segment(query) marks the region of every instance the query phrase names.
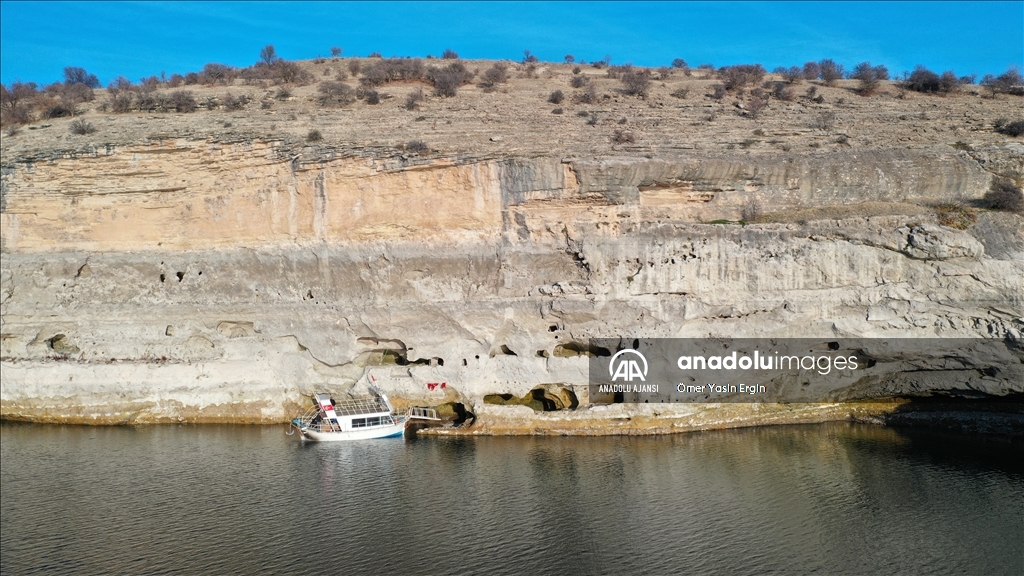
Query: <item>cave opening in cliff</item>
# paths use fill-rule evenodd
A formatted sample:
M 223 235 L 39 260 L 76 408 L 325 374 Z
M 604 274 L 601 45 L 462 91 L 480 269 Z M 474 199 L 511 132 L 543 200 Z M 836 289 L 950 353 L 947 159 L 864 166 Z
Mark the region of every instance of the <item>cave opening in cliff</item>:
M 179 282 L 183 281 L 184 273 L 179 271 L 180 272 L 176 272 L 176 276 L 177 276 Z
M 486 394 L 483 399 L 485 404 L 510 406 L 515 405 L 525 406 L 539 412 L 547 412 L 565 410 L 575 410 L 579 405 L 578 396 L 568 387 L 553 385 L 547 385 L 532 389 L 520 398 L 510 393 Z
M 434 407 L 440 417 L 445 420 L 450 420 L 454 426 L 460 426 L 468 422 L 471 426 L 475 420 L 475 414 L 468 410 L 464 404 L 459 402 L 448 402 Z
M 511 350 L 507 345 L 503 344 L 498 347 L 492 349 L 489 355 L 493 358 L 494 357 L 500 355 L 518 356 L 517 352 Z
M 555 346 L 553 355 L 557 357 L 574 357 L 578 356 L 597 357 L 606 357 L 611 356 L 611 351 L 606 348 L 576 341 L 571 341 Z

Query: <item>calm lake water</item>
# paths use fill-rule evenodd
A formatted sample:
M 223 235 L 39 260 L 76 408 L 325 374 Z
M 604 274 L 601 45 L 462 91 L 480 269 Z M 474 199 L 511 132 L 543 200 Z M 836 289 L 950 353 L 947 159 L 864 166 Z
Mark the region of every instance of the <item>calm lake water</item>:
M 43 426 L 3 423 L 0 472 L 0 571 L 4 574 L 200 574 L 707 574 L 817 573 L 822 574 L 1024 574 L 1024 448 L 1022 442 L 845 424 L 773 427 L 642 438 L 417 438 L 330 444 L 302 444 L 282 427 L 206 426 L 100 427 Z

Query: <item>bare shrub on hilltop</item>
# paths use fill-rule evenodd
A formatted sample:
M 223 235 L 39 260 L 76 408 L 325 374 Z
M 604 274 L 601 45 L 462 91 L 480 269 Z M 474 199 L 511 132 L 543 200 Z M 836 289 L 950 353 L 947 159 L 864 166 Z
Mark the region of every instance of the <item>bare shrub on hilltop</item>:
M 989 191 L 984 196 L 983 201 L 986 207 L 997 210 L 1002 210 L 1014 212 L 1019 214 L 1024 213 L 1024 191 L 1008 179 L 996 179 L 992 184 Z
M 873 94 L 877 91 L 881 81 L 888 80 L 889 76 L 888 70 L 884 65 L 872 66 L 870 62 L 865 61 L 860 63 L 855 66 L 850 76 L 851 79 L 855 79 L 859 81 L 858 92 L 866 96 Z
M 321 105 L 327 107 L 338 107 L 352 104 L 355 100 L 355 91 L 347 84 L 340 82 L 327 81 L 319 83 L 318 92 L 317 102 Z
M 389 82 L 415 80 L 424 79 L 426 72 L 422 60 L 405 58 L 391 58 L 387 59 L 381 59 L 361 67 L 362 75 L 360 82 L 364 85 L 372 87 L 380 86 Z
M 413 110 L 418 109 L 420 102 L 425 101 L 425 96 L 421 87 L 416 89 L 416 90 L 408 94 L 404 106 L 408 110 L 412 111 Z
M 1020 96 L 1024 94 L 1024 79 L 1018 69 L 1014 67 L 1010 67 L 1007 71 L 998 76 L 988 74 L 984 76 L 980 84 L 989 89 L 993 97 L 999 93 L 1011 94 Z
M 596 87 L 592 84 L 587 84 L 585 89 L 573 95 L 573 101 L 580 104 L 594 104 L 597 100 L 597 94 Z
M 747 65 L 738 65 L 723 67 L 718 70 L 718 77 L 721 79 L 726 90 L 732 91 L 744 88 L 746 86 L 760 83 L 766 73 L 762 65 L 758 64 L 751 64 Z
M 229 66 L 217 63 L 207 63 L 197 77 L 198 83 L 210 85 L 221 84 L 228 84 L 236 75 L 236 71 Z
M 802 68 L 802 75 L 803 79 L 808 80 L 813 80 L 818 79 L 821 70 L 820 65 L 816 62 L 811 61 L 804 64 Z
M 242 110 L 249 101 L 248 97 L 243 95 L 241 96 L 235 96 L 229 92 L 228 92 L 223 99 L 222 103 L 225 109 L 229 111 L 235 111 Z
M 636 143 L 636 136 L 632 132 L 624 130 L 615 130 L 613 134 L 611 139 L 613 143 L 617 144 Z
M 792 84 L 799 83 L 802 78 L 803 80 L 803 70 L 798 66 L 793 66 L 788 68 L 784 67 L 778 67 L 772 72 L 780 76 L 788 83 Z
M 581 75 L 573 75 L 570 81 L 570 85 L 574 88 L 581 88 L 586 85 L 589 81 L 589 77 Z
M 442 55 L 442 59 L 459 59 L 459 54 L 449 48 L 446 48 Z
M 686 99 L 689 95 L 690 89 L 686 87 L 680 87 L 673 91 L 672 91 L 670 95 L 676 98 L 682 99 Z
M 547 100 L 549 103 L 556 104 L 560 104 L 564 99 L 564 93 L 560 90 L 554 90 L 549 96 Z
M 180 113 L 190 113 L 195 111 L 197 107 L 197 103 L 191 91 L 181 90 L 169 93 L 167 103 L 169 107 Z
M 1001 118 L 994 121 L 994 128 L 999 133 L 1013 137 L 1024 135 L 1024 120 L 1009 121 L 1005 119 Z
M 751 119 L 757 119 L 768 106 L 768 96 L 762 89 L 754 89 L 745 104 L 744 108 Z
M 68 86 L 76 84 L 81 84 L 91 89 L 100 88 L 100 83 L 96 75 L 88 73 L 84 68 L 78 67 L 65 67 L 63 71 L 65 79 L 64 84 Z
M 98 130 L 91 124 L 83 119 L 79 119 L 72 122 L 70 126 L 70 133 L 78 135 L 88 135 L 96 132 Z
M 825 85 L 831 86 L 838 80 L 843 78 L 844 74 L 844 67 L 831 59 L 823 59 L 818 63 L 819 71 L 819 76 Z
M 932 93 L 947 94 L 959 90 L 959 79 L 953 71 L 947 71 L 940 75 L 928 69 L 922 65 L 918 65 L 915 69 L 902 83 L 903 88 L 924 93 Z
M 32 114 L 33 102 L 37 94 L 36 83 L 13 82 L 10 86 L 0 84 L 0 124 L 7 125 L 26 124 L 32 121 Z
M 784 101 L 792 101 L 796 99 L 796 94 L 790 83 L 783 81 L 771 82 L 768 86 L 772 91 L 772 97 Z
M 429 152 L 430 150 L 429 146 L 422 140 L 412 140 L 404 145 L 404 149 L 407 151 L 418 154 L 424 154 Z
M 462 62 L 456 62 L 440 68 L 436 67 L 430 67 L 426 73 L 426 77 L 434 86 L 436 95 L 444 97 L 453 97 L 457 95 L 458 88 L 472 79 L 473 75 Z
M 507 82 L 509 78 L 507 64 L 500 62 L 496 62 L 482 74 L 482 79 L 483 81 L 481 85 L 486 89 L 491 89 L 498 84 Z
M 621 80 L 624 87 L 625 94 L 646 98 L 651 82 L 649 70 L 639 70 L 631 69 L 622 74 Z
M 277 55 L 275 47 L 272 45 L 266 45 L 260 52 L 260 58 L 261 62 L 269 66 L 275 65 L 274 64 L 281 59 Z

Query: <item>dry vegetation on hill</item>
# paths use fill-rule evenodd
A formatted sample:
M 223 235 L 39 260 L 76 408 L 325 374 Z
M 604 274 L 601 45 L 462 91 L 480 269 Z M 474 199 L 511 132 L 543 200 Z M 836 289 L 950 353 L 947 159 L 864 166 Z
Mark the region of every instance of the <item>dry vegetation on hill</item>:
M 45 158 L 169 138 L 188 138 L 221 141 L 259 140 L 276 142 L 308 159 L 347 155 L 483 158 L 510 156 L 556 156 L 577 158 L 615 156 L 671 157 L 694 153 L 765 156 L 827 153 L 833 150 L 956 149 L 986 164 L 985 150 L 1024 135 L 1021 76 L 1014 68 L 999 76 L 959 77 L 950 71 L 939 74 L 921 67 L 893 81 L 887 68 L 864 61 L 848 72 L 831 59 L 767 72 L 760 64 L 691 68 L 681 59 L 657 69 L 611 64 L 608 59 L 587 65 L 567 55 L 564 63 L 543 63 L 527 51 L 522 62 L 462 60 L 449 48 L 440 59 L 336 57 L 286 62 L 268 45 L 255 65 L 240 69 L 212 62 L 198 72 L 161 79 L 153 76 L 134 83 L 122 76 L 101 90 L 97 78 L 81 68 L 65 68 L 65 81 L 38 89 L 35 84 L 17 83 L 3 87 L 3 163 Z M 1020 211 L 1019 187 L 1024 181 L 1024 143 L 1020 151 L 987 166 L 1000 179 L 991 192 L 989 206 Z
M 202 71 L 162 80 L 154 76 L 135 84 L 122 77 L 104 89 L 82 68 L 68 68 L 66 81 L 39 90 L 32 84 L 4 86 L 3 161 L 171 136 L 199 138 L 276 140 L 344 151 L 387 155 L 413 146 L 418 154 L 489 156 L 511 154 L 580 156 L 678 154 L 680 150 L 738 150 L 747 155 L 843 148 L 924 148 L 949 145 L 965 149 L 1017 137 L 1023 132 L 1019 78 L 1014 70 L 973 85 L 973 79 L 919 69 L 897 81 L 890 81 L 887 69 L 864 62 L 848 74 L 830 59 L 768 73 L 759 65 L 689 68 L 680 60 L 659 69 L 597 64 L 543 63 L 528 53 L 521 63 L 459 60 L 450 49 L 442 59 L 323 58 L 299 62 L 281 60 L 269 45 L 256 65 L 242 70 L 209 63 Z

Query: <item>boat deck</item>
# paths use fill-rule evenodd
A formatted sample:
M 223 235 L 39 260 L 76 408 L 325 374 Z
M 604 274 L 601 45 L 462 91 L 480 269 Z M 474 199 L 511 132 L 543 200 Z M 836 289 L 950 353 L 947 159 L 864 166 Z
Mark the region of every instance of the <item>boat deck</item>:
M 370 414 L 387 413 L 391 413 L 391 408 L 378 398 L 363 398 L 359 399 L 347 399 L 340 401 L 334 405 L 335 412 L 340 416 L 366 415 Z

